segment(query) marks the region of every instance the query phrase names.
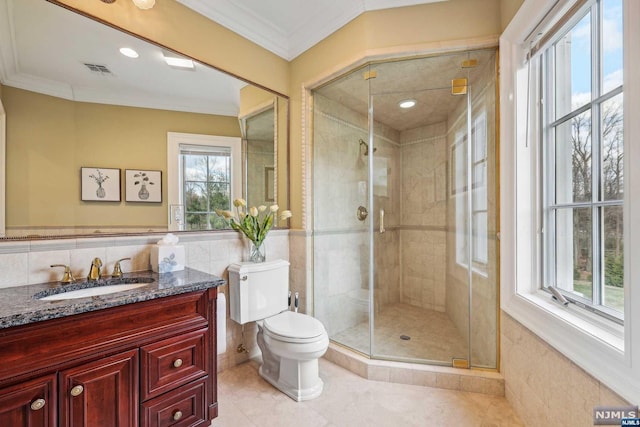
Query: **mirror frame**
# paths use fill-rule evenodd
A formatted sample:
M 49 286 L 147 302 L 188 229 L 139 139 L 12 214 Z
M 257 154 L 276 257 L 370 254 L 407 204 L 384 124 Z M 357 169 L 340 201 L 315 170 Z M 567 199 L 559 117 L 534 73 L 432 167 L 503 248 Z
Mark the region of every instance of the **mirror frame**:
M 276 150 L 279 154 L 276 160 L 276 171 L 281 163 L 280 155 L 286 156 L 286 172 L 283 186 L 278 185 L 275 189 L 276 194 L 285 196 L 287 207 L 290 202 L 290 177 L 291 157 L 290 134 L 290 97 L 272 89 L 228 71 L 200 58 L 185 53 L 172 47 L 126 29 L 88 13 L 56 0 L 42 0 L 101 24 L 171 52 L 193 60 L 274 95 L 287 101 L 286 114 L 286 150 Z M 25 236 L 5 237 L 6 217 L 6 167 L 3 160 L 0 165 L 0 241 L 49 240 L 83 238 L 96 238 L 126 236 L 160 235 L 170 231 L 170 226 L 167 222 L 167 231 L 156 231 L 121 233 L 77 234 L 51 235 Z M 3 105 L 0 99 L 0 158 L 6 160 L 6 113 Z M 216 233 L 232 231 L 232 228 L 217 230 L 190 230 L 174 231 L 178 233 Z M 290 229 L 290 219 L 286 219 L 286 227 L 273 226 L 275 228 Z M 280 123 L 279 119 L 280 109 L 275 107 L 276 120 Z M 276 172 L 276 182 L 282 174 Z M 279 136 L 280 124 L 275 131 Z M 247 184 L 243 182 L 242 187 L 244 192 Z M 242 117 L 238 117 L 240 127 Z M 276 142 L 280 140 L 278 135 Z

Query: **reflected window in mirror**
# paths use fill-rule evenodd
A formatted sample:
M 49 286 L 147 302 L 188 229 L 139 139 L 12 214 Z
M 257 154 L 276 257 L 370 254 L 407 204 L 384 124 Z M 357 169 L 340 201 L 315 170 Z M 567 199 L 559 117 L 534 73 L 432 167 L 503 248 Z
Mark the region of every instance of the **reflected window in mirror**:
M 230 210 L 233 199 L 242 197 L 242 159 L 240 138 L 168 132 L 167 140 L 167 157 L 169 205 L 174 208 L 169 211 L 169 229 L 175 231 L 224 229 L 229 227 L 222 217 L 215 213 L 216 209 Z M 179 205 L 181 209 L 174 209 Z
M 184 208 L 184 225 L 186 230 L 222 229 L 227 227 L 226 221 L 217 214 L 215 210 L 231 210 L 231 165 L 232 155 L 230 147 L 217 147 L 180 145 L 181 181 L 181 201 Z

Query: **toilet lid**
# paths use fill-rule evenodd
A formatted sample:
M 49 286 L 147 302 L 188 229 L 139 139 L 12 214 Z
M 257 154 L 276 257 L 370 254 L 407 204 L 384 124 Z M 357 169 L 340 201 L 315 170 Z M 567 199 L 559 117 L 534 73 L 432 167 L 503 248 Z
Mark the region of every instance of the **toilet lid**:
M 291 311 L 285 311 L 277 315 L 264 319 L 263 323 L 263 327 L 272 334 L 289 338 L 315 338 L 325 333 L 325 329 L 322 323 L 316 319 L 310 316 L 304 314 Z

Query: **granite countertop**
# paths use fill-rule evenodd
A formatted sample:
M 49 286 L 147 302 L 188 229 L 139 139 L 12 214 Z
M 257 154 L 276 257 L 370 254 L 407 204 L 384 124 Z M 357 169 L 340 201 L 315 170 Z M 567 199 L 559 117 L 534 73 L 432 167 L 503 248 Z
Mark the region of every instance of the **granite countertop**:
M 62 285 L 58 282 L 19 286 L 0 289 L 0 329 L 68 316 L 113 307 L 145 301 L 163 297 L 207 289 L 226 284 L 225 280 L 217 276 L 192 269 L 187 268 L 183 271 L 159 274 L 149 271 L 124 274 L 122 279 L 118 279 L 107 277 L 95 282 L 79 281 L 72 284 Z M 141 287 L 115 293 L 64 300 L 47 301 L 36 299 L 47 295 L 62 293 L 92 287 L 137 282 L 143 283 L 150 279 L 154 280 Z

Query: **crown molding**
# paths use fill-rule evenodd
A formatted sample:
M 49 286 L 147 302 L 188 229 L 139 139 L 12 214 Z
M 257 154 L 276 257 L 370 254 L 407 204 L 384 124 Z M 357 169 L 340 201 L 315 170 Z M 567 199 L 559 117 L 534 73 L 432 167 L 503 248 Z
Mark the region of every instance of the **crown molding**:
M 283 58 L 287 59 L 288 53 L 288 38 L 284 31 L 258 15 L 244 7 L 229 0 L 220 0 L 213 2 L 205 0 L 177 0 L 178 2 L 217 23 L 266 49 Z
M 273 7 L 281 14 L 289 12 L 287 28 L 280 27 L 266 17 L 260 15 L 241 2 L 228 0 L 177 0 L 178 2 L 217 23 L 279 56 L 289 62 L 363 13 L 369 11 L 447 1 L 449 0 L 336 0 L 311 1 L 303 8 L 298 8 L 304 13 L 289 10 L 287 0 L 273 1 Z

